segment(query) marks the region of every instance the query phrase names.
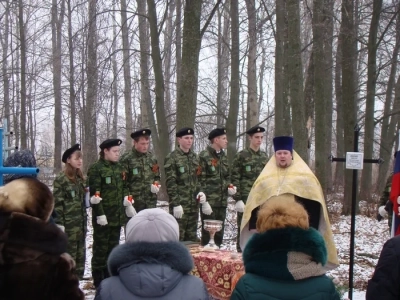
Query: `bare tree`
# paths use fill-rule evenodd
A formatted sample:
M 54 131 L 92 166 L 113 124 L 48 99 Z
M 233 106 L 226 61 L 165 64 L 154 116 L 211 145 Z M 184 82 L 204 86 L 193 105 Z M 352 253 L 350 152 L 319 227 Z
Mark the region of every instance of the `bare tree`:
M 21 144 L 21 149 L 27 149 L 27 130 L 26 126 L 27 122 L 26 117 L 26 63 L 27 59 L 26 57 L 27 53 L 26 48 L 25 27 L 24 16 L 24 11 L 23 0 L 18 0 L 18 11 L 19 9 L 18 17 L 19 27 L 20 49 L 20 97 L 21 109 L 20 114 L 21 112 L 20 123 L 20 130 L 19 132 Z

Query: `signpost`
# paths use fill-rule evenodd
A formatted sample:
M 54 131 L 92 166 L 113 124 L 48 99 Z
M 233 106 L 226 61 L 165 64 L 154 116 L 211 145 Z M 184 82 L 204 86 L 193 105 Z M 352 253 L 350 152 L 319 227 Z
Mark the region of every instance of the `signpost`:
M 346 162 L 346 169 L 353 169 L 352 188 L 351 222 L 350 250 L 349 275 L 349 283 L 348 298 L 351 300 L 353 299 L 353 281 L 354 263 L 355 241 L 355 220 L 357 200 L 357 188 L 358 170 L 362 169 L 364 163 L 375 163 L 380 164 L 384 162 L 381 158 L 377 159 L 367 159 L 363 158 L 363 153 L 358 152 L 359 133 L 360 129 L 357 124 L 354 129 L 354 152 L 346 152 L 346 158 L 336 158 L 331 155 L 329 157 L 330 162 Z
M 3 140 L 5 133 L 4 134 L 4 129 L 0 127 L 0 186 L 4 185 L 3 184 L 3 174 L 19 174 L 28 175 L 35 174 L 39 173 L 39 168 L 35 168 L 33 167 L 29 168 L 23 167 L 4 167 L 3 164 L 3 151 L 5 150 L 3 146 Z

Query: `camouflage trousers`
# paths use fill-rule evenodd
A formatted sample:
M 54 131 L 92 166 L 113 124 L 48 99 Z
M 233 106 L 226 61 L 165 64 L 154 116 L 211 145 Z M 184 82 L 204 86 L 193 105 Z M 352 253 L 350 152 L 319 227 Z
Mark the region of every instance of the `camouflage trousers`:
M 198 240 L 197 236 L 198 220 L 198 212 L 190 212 L 186 213 L 185 211 L 181 219 L 177 219 L 177 221 L 179 225 L 179 232 L 180 236 L 179 240 L 182 241 L 190 241 L 197 242 Z
M 67 251 L 76 262 L 76 273 L 80 280 L 83 278 L 85 268 L 86 252 L 85 240 L 86 236 L 86 227 L 78 226 L 70 226 L 66 224 L 65 228 L 65 232 L 68 238 L 68 242 Z
M 99 272 L 103 274 L 102 279 L 109 277 L 107 265 L 107 261 L 108 257 L 112 250 L 115 246 L 119 245 L 120 235 L 121 226 L 111 226 L 109 225 L 101 226 L 96 223 L 96 221 L 93 221 L 93 254 L 91 263 L 92 269 L 92 275 Z
M 204 229 L 204 220 L 206 219 L 219 220 L 223 221 L 222 228 L 220 231 L 216 232 L 214 237 L 215 243 L 219 248 L 223 241 L 224 231 L 224 227 L 226 215 L 226 207 L 215 207 L 211 206 L 213 211 L 211 215 L 206 215 L 202 213 L 202 208 L 200 209 L 201 211 L 202 234 L 201 237 L 201 245 L 205 246 L 209 243 L 210 237 L 209 232 L 205 230 Z
M 133 205 L 137 213 L 138 213 L 142 210 L 152 208 L 156 208 L 157 202 L 158 201 L 147 201 L 147 202 L 139 200 L 135 200 L 135 201 Z
M 237 252 L 242 252 L 242 250 L 240 246 L 240 228 L 243 215 L 243 213 L 237 212 L 237 229 L 236 246 Z

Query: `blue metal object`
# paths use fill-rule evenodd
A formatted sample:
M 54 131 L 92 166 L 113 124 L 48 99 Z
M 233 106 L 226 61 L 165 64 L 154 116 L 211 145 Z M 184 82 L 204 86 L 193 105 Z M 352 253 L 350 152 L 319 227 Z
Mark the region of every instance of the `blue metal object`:
M 39 168 L 29 167 L 30 168 L 22 167 L 4 167 L 3 164 L 3 135 L 4 129 L 0 127 L 0 186 L 4 185 L 3 180 L 3 174 L 7 174 L 30 175 L 39 173 Z

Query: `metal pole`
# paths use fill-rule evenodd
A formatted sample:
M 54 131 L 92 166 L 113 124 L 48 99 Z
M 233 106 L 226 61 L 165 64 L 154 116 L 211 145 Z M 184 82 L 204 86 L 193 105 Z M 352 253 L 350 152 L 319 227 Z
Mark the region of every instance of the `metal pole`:
M 351 218 L 351 228 L 350 247 L 350 251 L 349 274 L 349 287 L 348 298 L 351 300 L 353 299 L 353 277 L 354 263 L 355 241 L 355 222 L 357 198 L 357 185 L 358 173 L 357 169 L 353 169 L 352 195 Z M 360 129 L 358 125 L 356 125 L 354 131 L 354 152 L 358 152 L 358 147 L 359 131 Z

